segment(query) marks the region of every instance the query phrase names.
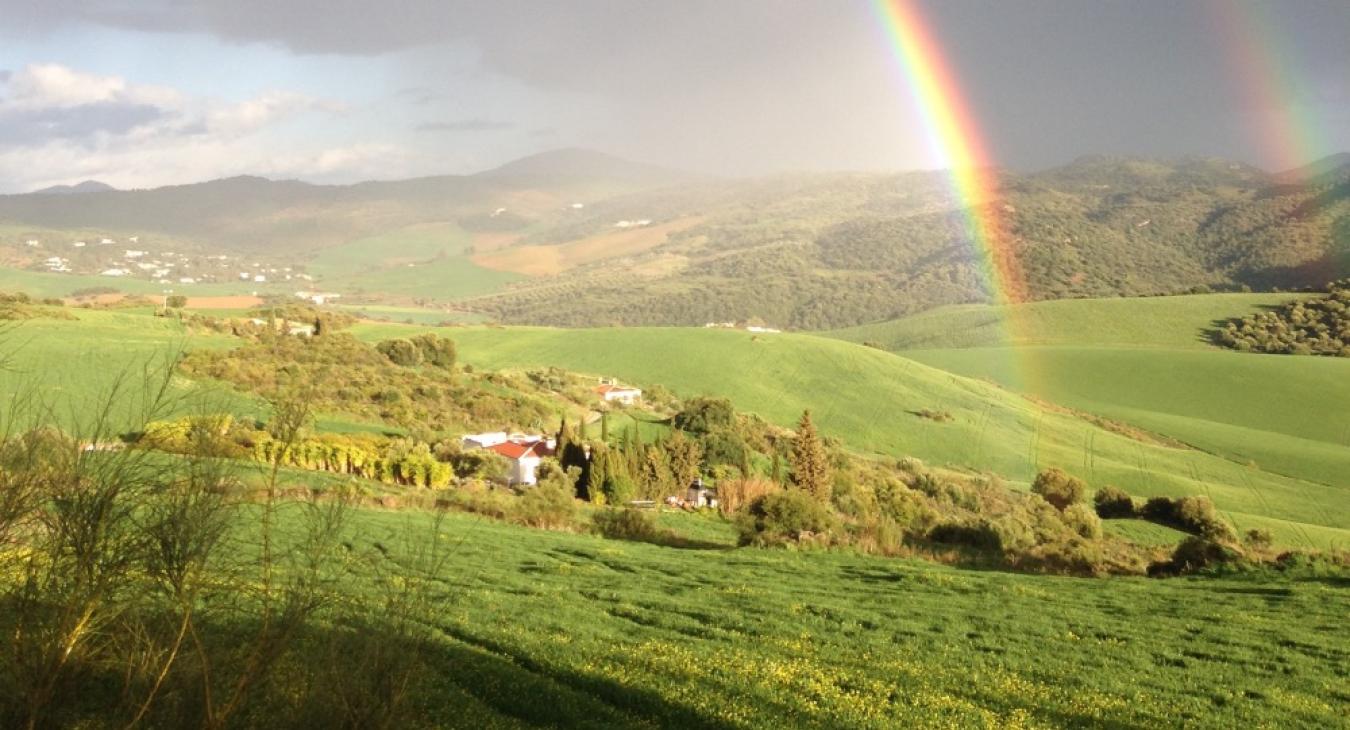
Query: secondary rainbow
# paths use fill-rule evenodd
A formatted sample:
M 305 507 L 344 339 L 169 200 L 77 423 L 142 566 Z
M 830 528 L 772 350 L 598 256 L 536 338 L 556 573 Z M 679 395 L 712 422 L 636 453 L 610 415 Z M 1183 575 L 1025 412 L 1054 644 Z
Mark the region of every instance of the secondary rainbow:
M 1293 169 L 1320 158 L 1332 151 L 1319 114 L 1300 100 L 1298 91 L 1307 75 L 1297 66 L 1298 50 L 1289 40 L 1269 6 L 1248 0 L 1211 0 L 1204 4 L 1214 25 L 1214 34 L 1227 56 L 1234 86 L 1244 100 L 1253 138 L 1264 158 L 1282 170 Z
M 1027 300 L 1027 286 L 1004 215 L 1005 211 L 998 199 L 997 173 L 978 125 L 963 95 L 957 78 L 945 59 L 935 34 L 912 0 L 873 0 L 873 6 L 885 30 L 890 51 L 921 119 L 932 152 L 950 172 L 954 193 L 967 218 L 968 235 L 980 260 L 987 287 L 997 304 L 1017 304 Z M 1010 330 L 1016 330 L 1015 317 L 1010 317 L 1006 323 Z M 1016 339 L 1017 331 L 1008 333 Z

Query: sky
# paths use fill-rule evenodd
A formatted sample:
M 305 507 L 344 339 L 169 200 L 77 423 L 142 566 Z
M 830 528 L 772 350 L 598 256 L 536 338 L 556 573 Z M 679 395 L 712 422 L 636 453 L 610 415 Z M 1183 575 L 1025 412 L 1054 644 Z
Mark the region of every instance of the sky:
M 178 184 L 242 174 L 334 183 L 475 172 L 542 150 L 576 146 L 699 172 L 747 176 L 797 170 L 925 170 L 938 164 L 870 0 L 492 0 L 43 0 L 0 0 L 0 193 L 95 179 L 123 188 Z M 996 164 L 1019 170 L 1044 169 L 1086 154 L 1220 156 L 1276 170 L 1350 148 L 1350 4 L 1344 0 L 919 0 L 920 8 L 953 70 Z

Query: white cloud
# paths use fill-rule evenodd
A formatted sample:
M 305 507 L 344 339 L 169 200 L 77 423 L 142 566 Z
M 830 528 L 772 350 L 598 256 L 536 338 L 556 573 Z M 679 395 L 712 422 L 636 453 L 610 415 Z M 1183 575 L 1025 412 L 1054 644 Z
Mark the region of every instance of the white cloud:
M 92 178 L 121 187 L 139 187 L 261 171 L 285 172 L 295 176 L 339 175 L 344 168 L 369 169 L 371 160 L 396 158 L 393 149 L 382 145 L 356 145 L 345 148 L 294 153 L 290 164 L 280 164 L 268 134 L 289 120 L 310 113 L 338 114 L 345 110 L 341 103 L 278 89 L 239 102 L 190 96 L 172 88 L 131 83 L 126 78 L 86 73 L 57 64 L 32 64 L 0 78 L 0 177 L 15 191 Z

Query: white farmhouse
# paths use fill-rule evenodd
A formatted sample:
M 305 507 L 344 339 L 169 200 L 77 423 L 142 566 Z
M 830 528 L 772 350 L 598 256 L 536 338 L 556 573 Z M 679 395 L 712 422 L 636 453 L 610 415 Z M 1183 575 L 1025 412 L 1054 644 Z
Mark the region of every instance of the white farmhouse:
M 554 456 L 554 447 L 544 441 L 537 441 L 526 443 L 518 443 L 509 441 L 489 447 L 490 450 L 506 458 L 510 464 L 507 477 L 509 483 L 515 485 L 533 485 L 537 483 L 537 470 L 543 457 Z
M 261 274 L 253 275 L 252 281 L 256 283 L 262 283 L 266 282 L 266 276 Z
M 75 247 L 79 248 L 84 247 L 87 245 L 85 241 L 77 241 L 72 244 Z
M 643 390 L 633 387 L 619 385 L 611 382 L 603 383 L 594 389 L 604 402 L 615 402 L 625 405 L 631 405 L 641 399 Z
M 100 272 L 100 276 L 119 277 L 124 276 L 131 272 L 126 269 L 120 268 L 111 268 Z
M 40 241 L 36 239 L 28 239 L 25 244 L 30 247 L 36 247 L 40 245 Z

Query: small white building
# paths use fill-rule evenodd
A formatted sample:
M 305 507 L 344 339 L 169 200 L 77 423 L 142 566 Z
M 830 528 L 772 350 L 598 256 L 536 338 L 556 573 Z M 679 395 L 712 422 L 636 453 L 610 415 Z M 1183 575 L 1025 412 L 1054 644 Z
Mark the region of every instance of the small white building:
M 593 390 L 607 403 L 615 402 L 625 405 L 631 405 L 640 400 L 642 396 L 642 390 L 634 387 L 620 385 L 610 382 L 603 382 Z
M 181 284 L 195 284 L 196 282 L 195 278 L 191 277 L 182 277 L 177 281 Z
M 120 268 L 111 268 L 100 272 L 100 276 L 119 277 L 124 276 L 131 272 L 126 269 Z
M 489 448 L 507 442 L 508 438 L 506 431 L 499 431 L 465 435 L 461 437 L 461 447 L 468 450 Z
M 26 241 L 26 245 L 30 247 L 36 247 L 40 245 L 40 241 L 36 239 L 30 239 Z
M 136 258 L 140 258 L 145 256 L 147 252 L 142 250 L 124 250 L 124 258 L 131 259 Z
M 87 245 L 85 241 L 77 241 L 72 244 L 72 245 L 77 248 L 85 247 Z
M 101 238 L 98 245 L 111 245 L 115 243 L 114 239 L 108 238 Z
M 517 443 L 509 441 L 489 447 L 490 450 L 506 458 L 510 465 L 507 475 L 508 483 L 515 485 L 533 485 L 537 483 L 537 471 L 543 457 L 554 456 L 554 447 L 544 441 L 536 441 L 528 443 Z
M 266 276 L 261 274 L 253 275 L 252 281 L 256 283 L 262 283 L 266 282 Z

